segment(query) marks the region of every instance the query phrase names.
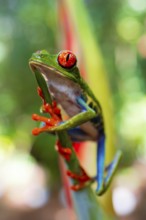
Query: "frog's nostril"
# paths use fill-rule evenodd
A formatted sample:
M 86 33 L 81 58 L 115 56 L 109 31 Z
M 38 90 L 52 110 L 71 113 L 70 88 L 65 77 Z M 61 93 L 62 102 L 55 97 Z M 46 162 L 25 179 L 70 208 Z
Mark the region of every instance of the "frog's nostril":
M 35 52 L 38 54 L 40 54 L 41 50 L 39 50 Z

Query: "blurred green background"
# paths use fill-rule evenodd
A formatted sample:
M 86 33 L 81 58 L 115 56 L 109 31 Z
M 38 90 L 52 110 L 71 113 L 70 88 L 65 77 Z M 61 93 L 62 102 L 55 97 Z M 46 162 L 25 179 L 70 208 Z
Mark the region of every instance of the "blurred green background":
M 49 148 L 48 143 L 52 146 L 55 140 L 52 136 L 50 141 L 50 136 L 41 135 L 36 138 L 31 135 L 31 131 L 35 124 L 31 119 L 31 114 L 39 111 L 38 107 L 41 103 L 36 91 L 37 85 L 28 65 L 28 61 L 32 53 L 40 49 L 46 49 L 51 53 L 58 53 L 58 41 L 60 37 L 57 2 L 53 0 L 24 0 L 0 0 L 0 74 L 1 78 L 0 83 L 0 154 L 0 158 L 4 159 L 8 155 L 15 152 L 22 154 L 28 154 L 30 151 L 36 160 L 44 164 L 48 169 L 51 176 L 50 185 L 55 190 L 60 186 L 61 182 L 59 172 L 57 155 L 53 147 Z M 111 99 L 114 105 L 114 123 L 116 132 L 117 146 L 122 149 L 124 153 L 123 162 L 123 167 L 129 166 L 138 158 L 145 157 L 146 153 L 146 30 L 146 0 L 85 0 L 84 3 L 88 10 L 91 20 L 94 34 L 101 50 L 107 72 L 107 76 L 112 94 Z M 30 156 L 28 160 L 34 160 Z

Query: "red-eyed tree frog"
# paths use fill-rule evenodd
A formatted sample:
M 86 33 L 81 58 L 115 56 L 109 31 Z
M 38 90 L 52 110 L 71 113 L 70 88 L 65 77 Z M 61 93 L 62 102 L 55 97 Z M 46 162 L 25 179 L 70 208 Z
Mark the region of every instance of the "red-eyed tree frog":
M 96 191 L 98 195 L 101 195 L 107 188 L 110 183 L 114 173 L 119 163 L 121 157 L 121 153 L 122 152 L 118 151 L 113 161 L 105 168 L 105 136 L 104 123 L 102 111 L 101 107 L 98 101 L 86 82 L 83 79 L 80 74 L 79 70 L 77 66 L 77 60 L 75 55 L 71 51 L 65 50 L 56 55 L 49 54 L 46 50 L 38 51 L 33 54 L 29 62 L 31 69 L 35 72 L 36 70 L 40 72 L 43 76 L 47 84 L 49 92 L 53 98 L 61 107 L 68 117 L 68 119 L 57 123 L 53 126 L 46 129 L 40 128 L 39 132 L 43 132 L 45 129 L 49 132 L 55 132 L 59 131 L 66 130 L 70 136 L 73 142 L 80 142 L 89 140 L 97 142 L 97 176 L 96 174 L 97 187 Z

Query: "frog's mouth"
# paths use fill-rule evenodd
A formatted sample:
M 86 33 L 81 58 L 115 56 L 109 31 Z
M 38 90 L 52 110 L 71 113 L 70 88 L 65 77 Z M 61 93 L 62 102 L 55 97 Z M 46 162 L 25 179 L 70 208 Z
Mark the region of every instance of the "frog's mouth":
M 54 68 L 50 67 L 46 65 L 43 65 L 40 63 L 32 61 L 30 61 L 30 66 L 33 71 L 36 69 L 41 73 L 44 78 L 47 84 L 49 92 L 58 100 L 58 102 L 62 101 L 62 99 L 66 99 L 70 100 L 75 101 L 76 97 L 80 95 L 81 93 L 81 89 L 80 85 L 79 85 L 72 80 L 65 76 L 59 71 Z

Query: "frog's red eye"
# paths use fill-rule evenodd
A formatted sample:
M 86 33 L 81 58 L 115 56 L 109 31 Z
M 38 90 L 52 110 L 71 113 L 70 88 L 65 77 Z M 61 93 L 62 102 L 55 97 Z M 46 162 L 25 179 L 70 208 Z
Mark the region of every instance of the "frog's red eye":
M 64 68 L 71 68 L 75 65 L 76 65 L 77 60 L 76 57 L 71 51 L 65 50 L 66 51 L 61 51 L 58 56 L 58 61 L 59 65 L 63 67 Z

